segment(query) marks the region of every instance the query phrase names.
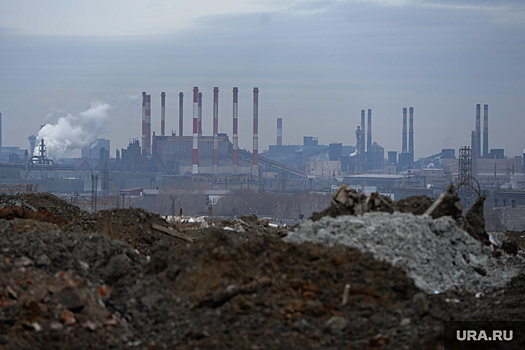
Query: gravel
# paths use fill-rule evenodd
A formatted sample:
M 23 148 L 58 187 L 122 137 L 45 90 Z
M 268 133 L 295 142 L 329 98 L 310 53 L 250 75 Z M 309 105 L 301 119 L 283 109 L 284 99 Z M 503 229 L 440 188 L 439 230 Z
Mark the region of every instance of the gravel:
M 452 218 L 447 216 L 433 220 L 429 215 L 416 216 L 412 214 L 396 212 L 392 214 L 379 212 L 373 212 L 357 216 L 324 217 L 315 223 L 309 220 L 303 222 L 285 237 L 284 241 L 296 243 L 308 242 L 319 243 L 331 247 L 339 244 L 355 248 L 363 252 L 371 252 L 376 259 L 388 262 L 403 269 L 414 281 L 416 286 L 428 293 L 439 293 L 449 290 L 477 293 L 492 287 L 502 287 L 520 272 L 511 266 L 507 255 L 497 259 L 492 256 L 494 248 L 490 246 L 485 246 L 458 227 Z

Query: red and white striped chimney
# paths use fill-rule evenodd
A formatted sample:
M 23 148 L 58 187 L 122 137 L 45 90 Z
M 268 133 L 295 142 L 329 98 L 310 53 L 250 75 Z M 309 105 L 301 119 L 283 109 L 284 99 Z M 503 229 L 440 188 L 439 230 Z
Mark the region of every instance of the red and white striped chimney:
M 146 95 L 145 102 L 145 147 L 144 145 L 145 150 L 145 154 L 151 154 L 151 95 Z
M 198 174 L 198 110 L 199 94 L 198 87 L 194 87 L 193 92 L 193 159 L 192 174 Z
M 213 167 L 213 173 L 216 174 L 218 173 L 218 100 L 219 88 L 214 86 L 213 113 Z
M 282 118 L 277 118 L 277 146 L 282 146 Z
M 183 96 L 184 96 L 183 92 L 180 92 L 179 95 L 179 136 L 183 136 Z
M 146 154 L 146 147 L 145 149 L 146 138 L 146 92 L 142 92 L 142 98 L 143 96 L 142 105 L 142 138 L 141 142 L 142 150 L 142 154 Z
M 256 86 L 253 91 L 253 175 L 257 176 L 259 175 L 258 168 L 258 95 L 259 91 Z
M 234 86 L 233 91 L 233 173 L 236 174 L 238 169 L 238 88 Z
M 166 96 L 165 92 L 162 92 L 161 95 L 161 136 L 165 136 L 165 96 Z
M 200 91 L 198 94 L 198 137 L 202 137 L 202 94 Z

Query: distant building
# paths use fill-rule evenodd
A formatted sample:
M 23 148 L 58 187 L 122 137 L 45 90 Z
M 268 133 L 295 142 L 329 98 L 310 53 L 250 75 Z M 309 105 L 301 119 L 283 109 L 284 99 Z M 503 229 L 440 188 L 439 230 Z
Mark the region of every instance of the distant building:
M 102 139 L 97 139 L 92 145 L 81 149 L 81 158 L 98 159 L 100 156 L 100 151 L 103 147 L 107 152 L 110 152 L 110 140 Z

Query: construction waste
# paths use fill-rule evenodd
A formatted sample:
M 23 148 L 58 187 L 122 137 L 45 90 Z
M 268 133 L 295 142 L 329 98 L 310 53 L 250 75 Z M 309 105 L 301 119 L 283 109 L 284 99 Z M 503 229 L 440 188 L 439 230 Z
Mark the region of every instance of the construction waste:
M 420 195 L 395 202 L 376 193 L 366 196 L 343 186 L 336 192 L 332 206 L 287 230 L 254 215 L 231 219 L 163 217 L 138 208 L 105 210 L 89 214 L 49 194 L 0 195 L 0 349 L 270 349 L 443 349 L 443 321 L 460 320 L 497 320 L 522 321 L 525 316 L 524 232 L 485 233 L 482 196 L 464 217 L 463 207 L 452 186 L 436 201 Z

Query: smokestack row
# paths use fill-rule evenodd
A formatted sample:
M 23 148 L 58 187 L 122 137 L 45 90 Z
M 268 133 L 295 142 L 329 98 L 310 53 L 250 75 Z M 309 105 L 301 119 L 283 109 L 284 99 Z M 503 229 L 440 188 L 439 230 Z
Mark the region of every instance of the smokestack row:
M 193 159 L 192 174 L 198 174 L 198 125 L 199 107 L 198 109 L 199 101 L 199 94 L 198 87 L 194 87 L 193 92 Z
M 146 92 L 143 92 L 142 113 L 142 144 L 143 146 L 142 150 L 142 154 L 151 154 L 151 95 L 147 95 Z
M 259 91 L 256 86 L 253 91 L 253 175 L 258 176 L 258 121 L 258 95 Z
M 277 118 L 277 146 L 282 146 L 282 118 Z
M 165 96 L 166 96 L 165 92 L 162 92 L 161 95 L 161 136 L 165 136 Z
M 193 87 L 193 143 L 192 147 L 193 155 L 192 174 L 198 174 L 198 143 L 199 139 L 202 135 L 202 94 L 197 87 Z M 143 92 L 142 111 L 142 154 L 151 154 L 151 96 Z M 259 91 L 256 86 L 253 90 L 253 174 L 258 177 L 258 95 Z M 219 88 L 214 86 L 213 111 L 213 173 L 218 173 L 218 98 Z M 235 174 L 238 170 L 238 88 L 234 86 L 233 91 L 233 168 Z M 179 136 L 183 136 L 183 99 L 184 95 L 181 91 L 179 94 Z M 165 92 L 161 92 L 161 136 L 165 136 Z M 278 144 L 282 146 L 282 118 L 278 118 Z
M 238 119 L 238 88 L 234 86 L 233 91 L 233 173 L 235 174 L 237 173 L 238 165 L 238 123 L 237 125 Z
M 214 174 L 218 173 L 218 97 L 219 91 L 218 87 L 214 87 L 213 110 L 213 172 Z

